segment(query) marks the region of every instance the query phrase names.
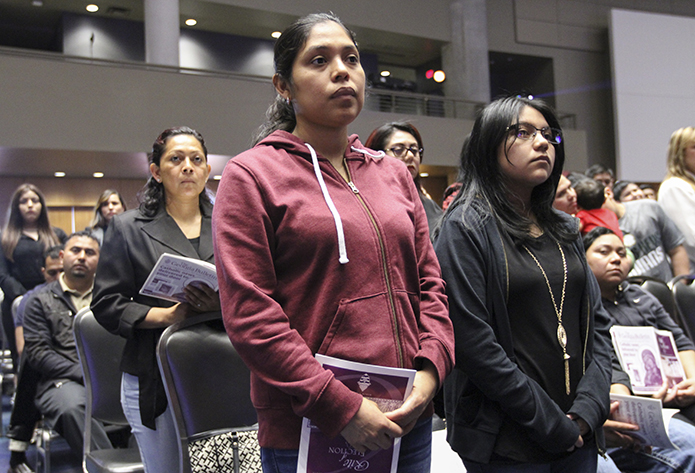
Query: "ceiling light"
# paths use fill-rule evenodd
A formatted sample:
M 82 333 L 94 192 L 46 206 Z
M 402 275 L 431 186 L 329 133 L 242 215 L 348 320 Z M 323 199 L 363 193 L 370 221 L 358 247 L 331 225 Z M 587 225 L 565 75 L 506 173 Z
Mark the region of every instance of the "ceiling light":
M 214 175 L 213 179 L 216 181 L 217 181 L 221 180 L 222 176 L 223 175 Z
M 56 177 L 61 178 L 66 176 L 66 173 L 61 171 L 58 171 L 54 173 L 55 178 Z
M 43 1 L 41 0 L 33 0 L 32 2 L 32 6 L 38 7 L 42 7 L 43 5 Z
M 99 9 L 99 7 L 95 4 L 90 4 L 86 6 L 86 10 L 89 12 L 93 13 L 98 11 Z
M 190 27 L 194 26 L 197 24 L 197 20 L 190 18 L 185 21 L 185 24 Z
M 380 75 L 383 77 L 387 77 L 391 75 L 390 71 L 386 70 L 382 70 L 384 71 L 381 71 Z
M 282 33 L 279 31 L 275 31 L 271 33 L 271 37 L 275 39 L 278 39 L 280 37 Z
M 429 174 L 425 172 L 419 173 L 420 177 L 425 178 L 429 177 Z
M 93 175 L 94 178 L 102 178 L 104 177 L 104 173 L 102 172 L 94 172 Z
M 446 76 L 444 72 L 440 70 L 436 71 L 435 71 L 433 75 L 433 78 L 435 82 L 439 83 L 443 82 L 446 78 Z

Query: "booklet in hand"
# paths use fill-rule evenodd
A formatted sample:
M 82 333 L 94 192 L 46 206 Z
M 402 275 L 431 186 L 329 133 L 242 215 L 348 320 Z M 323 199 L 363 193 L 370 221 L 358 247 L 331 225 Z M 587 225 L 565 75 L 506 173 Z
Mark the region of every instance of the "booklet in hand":
M 328 473 L 351 472 L 396 473 L 400 448 L 400 438 L 396 438 L 390 448 L 362 453 L 356 450 L 340 435 L 332 439 L 323 434 L 308 418 L 303 418 L 302 425 L 297 473 Z M 416 371 L 411 369 L 392 368 L 349 361 L 317 354 L 316 358 L 324 368 L 333 372 L 336 379 L 342 382 L 350 389 L 361 394 L 366 398 L 375 402 L 382 412 L 387 412 L 400 407 L 411 392 Z
M 139 292 L 143 295 L 154 297 L 175 302 L 187 302 L 185 297 L 184 288 L 189 285 L 206 285 L 217 291 L 218 285 L 216 269 L 213 264 L 200 260 L 166 253 L 161 255 Z
M 639 431 L 629 431 L 629 435 L 638 439 L 642 445 L 674 449 L 679 449 L 671 441 L 668 435 L 668 426 L 671 419 L 678 411 L 678 409 L 664 409 L 660 399 L 623 395 L 610 393 L 611 402 L 618 401 L 619 406 L 613 420 L 629 423 L 639 426 Z
M 685 379 L 685 373 L 679 358 L 677 348 L 671 332 L 662 330 L 658 330 L 652 327 L 619 326 L 615 325 L 610 330 L 615 350 L 624 371 L 629 375 L 633 392 L 637 394 L 652 394 L 658 391 L 666 380 L 669 389 Z

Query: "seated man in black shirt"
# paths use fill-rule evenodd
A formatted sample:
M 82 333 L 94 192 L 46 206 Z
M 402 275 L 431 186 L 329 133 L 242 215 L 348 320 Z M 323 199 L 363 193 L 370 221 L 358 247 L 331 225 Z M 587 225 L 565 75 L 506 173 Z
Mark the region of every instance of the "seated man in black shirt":
M 36 405 L 44 416 L 46 423 L 64 437 L 73 451 L 81 457 L 83 449 L 83 436 L 85 421 L 85 391 L 82 373 L 72 331 L 73 317 L 80 309 L 90 306 L 93 284 L 99 256 L 99 242 L 88 232 L 78 232 L 69 237 L 62 252 L 64 271 L 57 281 L 50 283 L 31 297 L 27 304 L 24 323 L 25 339 L 25 354 L 32 365 L 41 375 L 37 390 Z M 92 449 L 111 448 L 111 444 L 101 425 L 95 422 L 92 428 Z

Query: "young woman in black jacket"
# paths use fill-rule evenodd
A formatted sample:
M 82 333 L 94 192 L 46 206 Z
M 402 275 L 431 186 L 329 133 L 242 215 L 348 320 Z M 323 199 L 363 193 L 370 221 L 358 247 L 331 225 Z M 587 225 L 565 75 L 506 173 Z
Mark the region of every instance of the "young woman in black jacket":
M 456 345 L 456 368 L 445 383 L 445 402 L 449 444 L 461 455 L 468 472 L 556 471 L 583 472 L 596 470 L 597 450 L 602 447 L 602 425 L 608 413 L 611 368 L 606 314 L 601 306 L 599 289 L 586 263 L 576 223 L 570 217 L 553 210 L 552 204 L 564 161 L 561 127 L 551 109 L 541 101 L 510 97 L 493 101 L 479 114 L 461 158 L 462 189 L 446 212 L 435 245 L 447 287 Z

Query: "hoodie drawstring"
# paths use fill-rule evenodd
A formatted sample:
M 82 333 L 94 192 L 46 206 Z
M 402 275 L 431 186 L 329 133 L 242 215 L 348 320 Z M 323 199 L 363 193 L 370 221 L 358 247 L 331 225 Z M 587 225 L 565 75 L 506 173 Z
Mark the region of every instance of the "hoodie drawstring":
M 351 150 L 362 154 L 367 155 L 373 158 L 382 158 L 386 156 L 384 151 L 383 150 L 379 151 L 375 154 L 370 153 L 369 150 L 362 148 L 356 148 L 355 146 L 351 146 Z
M 311 154 L 314 170 L 325 201 L 333 216 L 337 233 L 339 248 L 339 260 L 340 264 L 345 264 L 349 262 L 347 255 L 344 232 L 341 218 L 331 198 L 321 173 L 317 156 L 315 151 L 312 146 L 307 143 L 305 143 Z

